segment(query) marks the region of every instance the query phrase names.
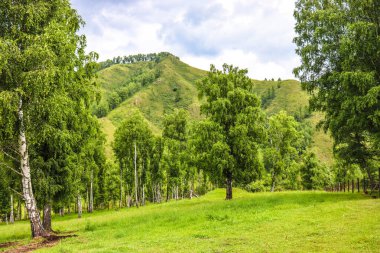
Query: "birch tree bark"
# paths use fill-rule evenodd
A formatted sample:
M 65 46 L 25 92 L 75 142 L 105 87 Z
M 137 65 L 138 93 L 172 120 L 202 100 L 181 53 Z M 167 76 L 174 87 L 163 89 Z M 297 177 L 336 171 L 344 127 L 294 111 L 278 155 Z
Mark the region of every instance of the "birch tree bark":
M 138 183 L 137 166 L 137 149 L 136 140 L 134 143 L 134 165 L 135 181 L 135 195 L 136 203 L 136 207 L 139 207 L 138 192 Z
M 25 204 L 30 222 L 31 225 L 32 237 L 47 236 L 49 235 L 47 231 L 46 232 L 41 223 L 40 213 L 37 208 L 36 200 L 33 194 L 30 168 L 25 129 L 24 128 L 24 116 L 22 108 L 22 99 L 20 99 L 19 104 L 18 118 L 20 123 L 19 142 L 19 151 L 21 164 L 22 178 L 23 195 L 25 202 Z
M 81 218 L 82 216 L 82 203 L 81 196 L 78 192 L 77 200 L 78 216 L 78 218 Z
M 13 198 L 13 194 L 11 194 L 10 199 L 10 206 L 11 210 L 10 211 L 10 218 L 9 220 L 12 225 L 14 222 L 14 211 Z
M 88 208 L 89 213 L 92 213 L 93 211 L 93 170 L 91 170 L 90 183 L 90 194 L 89 198 L 90 196 L 89 203 L 89 210 Z

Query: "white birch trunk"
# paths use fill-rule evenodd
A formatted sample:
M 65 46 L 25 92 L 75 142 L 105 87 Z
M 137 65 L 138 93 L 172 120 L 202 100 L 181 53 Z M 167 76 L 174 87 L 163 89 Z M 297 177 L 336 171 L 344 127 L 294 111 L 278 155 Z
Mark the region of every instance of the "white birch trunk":
M 119 208 L 122 208 L 123 194 L 123 173 L 121 161 L 120 162 L 120 197 Z
M 138 183 L 137 166 L 137 151 L 136 140 L 134 143 L 134 164 L 135 180 L 135 191 L 136 207 L 140 206 L 139 205 L 138 196 Z
M 22 99 L 20 99 L 18 114 L 19 121 L 20 125 L 19 140 L 19 150 L 21 166 L 22 176 L 23 197 L 25 201 L 25 207 L 26 207 L 31 226 L 32 237 L 47 236 L 48 234 L 44 229 L 41 222 L 40 213 L 37 208 L 37 204 L 35 198 L 33 194 L 30 168 L 25 129 L 24 128 L 24 117 L 22 107 Z
M 90 193 L 89 206 L 89 210 L 88 210 L 91 214 L 93 211 L 93 170 L 91 170 L 90 183 Z
M 145 186 L 143 183 L 142 190 L 142 204 L 144 207 L 145 203 Z
M 78 193 L 77 200 L 78 216 L 78 218 L 81 218 L 82 216 L 82 204 L 81 195 L 79 194 Z
M 10 199 L 10 205 L 11 209 L 10 212 L 10 216 L 9 220 L 12 225 L 14 222 L 14 209 L 13 198 L 13 194 L 11 194 Z

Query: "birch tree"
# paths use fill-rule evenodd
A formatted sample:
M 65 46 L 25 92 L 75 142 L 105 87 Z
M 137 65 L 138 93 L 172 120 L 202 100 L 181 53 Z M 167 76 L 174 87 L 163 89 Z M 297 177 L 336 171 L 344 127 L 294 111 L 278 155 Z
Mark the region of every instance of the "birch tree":
M 42 224 L 33 188 L 32 180 L 34 176 L 29 155 L 29 148 L 39 142 L 39 138 L 43 135 L 49 136 L 53 132 L 62 128 L 63 121 L 58 118 L 52 117 L 57 106 L 68 104 L 77 111 L 85 111 L 89 106 L 91 79 L 93 75 L 95 54 L 85 55 L 84 49 L 86 45 L 86 37 L 76 34 L 83 22 L 67 0 L 57 0 L 53 1 L 39 0 L 33 1 L 5 0 L 0 2 L 0 126 L 0 140 L 2 144 L 14 143 L 18 145 L 18 155 L 24 200 L 31 226 L 32 237 L 46 236 L 50 233 L 45 230 Z M 58 99 L 61 103 L 56 103 Z

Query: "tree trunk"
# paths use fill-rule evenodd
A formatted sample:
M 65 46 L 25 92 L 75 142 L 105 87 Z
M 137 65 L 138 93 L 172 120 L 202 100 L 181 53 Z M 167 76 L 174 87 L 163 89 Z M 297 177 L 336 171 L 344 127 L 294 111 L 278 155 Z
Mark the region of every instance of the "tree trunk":
M 152 184 L 152 202 L 155 203 L 156 203 L 156 188 L 155 190 L 156 186 L 153 182 Z
M 157 203 L 161 203 L 161 188 L 159 183 L 157 186 Z
M 93 170 L 91 170 L 90 183 L 90 194 L 89 199 L 90 197 L 89 202 L 89 210 L 88 208 L 89 213 L 92 213 L 93 211 Z
M 137 166 L 137 151 L 136 140 L 134 143 L 134 165 L 135 181 L 135 195 L 136 203 L 136 207 L 139 207 L 138 194 L 138 183 Z
M 81 218 L 82 216 L 82 206 L 81 195 L 79 194 L 78 193 L 77 200 L 78 216 L 78 218 Z
M 46 203 L 44 206 L 43 217 L 43 226 L 46 231 L 52 231 L 51 220 L 51 207 L 50 203 Z
M 274 192 L 275 188 L 275 181 L 276 183 L 275 177 L 275 173 L 273 173 L 272 177 L 272 181 L 271 192 Z
M 86 192 L 86 196 L 84 200 L 85 203 L 84 204 L 86 208 L 87 212 L 89 212 L 89 191 L 87 186 Z
M 26 136 L 24 126 L 24 122 L 22 106 L 22 99 L 20 99 L 18 114 L 19 121 L 20 125 L 19 140 L 19 151 L 21 163 L 22 178 L 23 196 L 25 203 L 31 226 L 32 237 L 47 236 L 50 234 L 46 231 L 45 231 L 42 225 L 40 214 L 37 208 L 37 204 L 33 192 L 32 187 L 31 172 L 29 162 L 29 158 L 27 146 Z
M 122 208 L 123 194 L 123 174 L 122 163 L 123 162 L 119 161 L 120 165 L 119 164 L 120 168 L 120 197 L 119 208 Z
M 12 225 L 14 222 L 14 209 L 13 198 L 13 194 L 11 194 L 10 199 L 10 209 L 11 207 L 10 212 L 10 216 L 9 221 Z
M 143 186 L 145 186 L 143 183 L 142 190 L 142 205 L 145 206 L 145 187 Z
M 17 211 L 16 218 L 17 220 L 21 220 L 22 215 L 21 210 L 21 202 L 19 198 L 18 197 L 17 204 Z
M 230 172 L 227 173 L 226 182 L 226 200 L 228 200 L 232 199 L 232 173 Z

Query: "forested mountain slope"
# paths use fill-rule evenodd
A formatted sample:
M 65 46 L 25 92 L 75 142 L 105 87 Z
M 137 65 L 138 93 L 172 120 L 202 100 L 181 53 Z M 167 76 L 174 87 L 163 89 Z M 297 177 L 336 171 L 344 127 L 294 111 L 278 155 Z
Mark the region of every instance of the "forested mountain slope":
M 98 116 L 107 137 L 107 145 L 106 150 L 108 157 L 112 156 L 111 144 L 115 130 L 125 118 L 137 111 L 142 114 L 155 134 L 161 134 L 163 116 L 167 113 L 171 113 L 176 108 L 182 108 L 188 111 L 191 119 L 196 120 L 201 118 L 199 107 L 200 103 L 195 82 L 205 76 L 207 72 L 190 66 L 182 62 L 176 57 L 169 54 L 157 61 L 147 61 L 124 64 L 115 64 L 98 71 L 99 94 L 101 98 L 99 102 L 93 109 Z M 294 116 L 300 121 L 309 121 L 314 128 L 322 116 L 314 113 L 310 115 L 307 108 L 308 102 L 308 94 L 302 90 L 298 81 L 293 80 L 263 81 L 253 80 L 253 91 L 262 97 L 262 104 L 266 111 L 270 115 L 283 110 Z M 332 165 L 332 141 L 327 135 L 320 131 L 314 130 L 312 148 L 320 160 L 328 165 Z

